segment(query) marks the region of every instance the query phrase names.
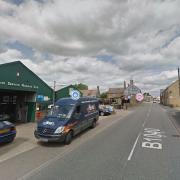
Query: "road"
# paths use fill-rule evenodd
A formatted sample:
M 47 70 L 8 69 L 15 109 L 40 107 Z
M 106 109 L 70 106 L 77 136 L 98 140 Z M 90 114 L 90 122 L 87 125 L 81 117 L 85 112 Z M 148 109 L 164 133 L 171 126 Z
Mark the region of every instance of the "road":
M 19 179 L 44 180 L 117 180 L 180 180 L 180 141 L 179 133 L 172 123 L 169 111 L 158 104 L 144 103 L 144 104 L 136 108 L 126 116 L 122 117 L 115 117 L 103 122 L 93 130 L 89 130 L 76 138 L 74 140 L 71 145 L 66 146 L 55 144 L 48 145 L 40 144 L 35 148 L 10 159 L 0 163 L 0 179 L 4 180 Z

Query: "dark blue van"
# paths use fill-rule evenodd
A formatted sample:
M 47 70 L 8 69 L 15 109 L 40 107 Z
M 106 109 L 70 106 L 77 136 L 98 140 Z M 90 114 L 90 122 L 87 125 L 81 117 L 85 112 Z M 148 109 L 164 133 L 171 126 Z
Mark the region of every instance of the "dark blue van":
M 90 127 L 93 128 L 96 126 L 96 122 L 98 121 L 99 117 L 99 103 L 98 99 L 89 97 L 82 97 L 77 100 L 73 100 L 72 98 L 63 98 L 57 101 L 47 116 L 45 116 L 42 120 L 37 123 L 37 127 L 34 133 L 36 138 L 40 140 L 40 141 L 49 142 L 63 142 L 66 144 L 70 144 L 73 137 L 74 136 L 86 129 Z

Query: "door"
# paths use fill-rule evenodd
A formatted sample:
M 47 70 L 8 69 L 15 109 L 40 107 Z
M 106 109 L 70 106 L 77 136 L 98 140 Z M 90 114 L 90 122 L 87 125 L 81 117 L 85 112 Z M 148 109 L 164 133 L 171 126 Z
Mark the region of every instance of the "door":
M 94 114 L 93 116 L 94 112 L 93 113 L 94 110 L 92 104 L 88 102 L 89 103 L 84 103 L 83 106 L 83 112 L 84 116 L 82 122 L 83 120 L 83 129 L 86 129 L 90 127 L 91 126 L 94 119 Z
M 80 105 L 76 106 L 76 107 L 72 117 L 72 123 L 75 124 L 73 128 L 74 132 L 75 135 L 81 132 L 82 128 L 82 123 L 81 118 L 82 120 L 81 106 Z
M 35 102 L 28 102 L 26 106 L 27 112 L 27 122 L 33 122 L 35 119 L 35 110 L 36 106 Z
M 88 104 L 87 113 L 86 117 L 87 115 L 87 125 L 89 128 L 92 124 L 94 120 L 95 118 L 96 120 L 97 109 L 95 104 L 91 102 L 91 103 Z

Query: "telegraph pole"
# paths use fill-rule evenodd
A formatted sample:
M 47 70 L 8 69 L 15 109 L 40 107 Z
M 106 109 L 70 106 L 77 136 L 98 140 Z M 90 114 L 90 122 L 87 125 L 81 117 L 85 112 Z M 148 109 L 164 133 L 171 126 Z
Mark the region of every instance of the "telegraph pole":
M 55 95 L 56 85 L 56 81 L 54 81 L 53 92 L 53 107 L 55 104 Z
M 179 97 L 180 95 L 180 71 L 178 66 L 178 75 L 179 87 Z

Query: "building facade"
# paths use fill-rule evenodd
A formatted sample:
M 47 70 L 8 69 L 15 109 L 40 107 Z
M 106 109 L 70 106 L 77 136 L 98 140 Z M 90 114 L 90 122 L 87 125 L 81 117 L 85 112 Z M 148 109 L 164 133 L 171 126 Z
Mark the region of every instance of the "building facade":
M 110 99 L 116 99 L 121 98 L 124 94 L 124 88 L 109 88 L 108 92 L 107 93 L 107 98 Z
M 153 100 L 153 95 L 152 97 L 149 93 L 145 93 L 143 94 L 144 96 L 144 101 L 147 102 L 152 102 Z
M 160 95 L 160 100 L 161 104 L 173 107 L 180 107 L 180 100 L 179 87 L 180 89 L 179 85 L 179 81 L 177 80 L 165 89 L 163 90 L 161 90 Z
M 92 89 L 84 90 L 80 90 L 82 94 L 82 96 L 86 97 L 87 96 L 99 98 L 100 96 L 100 90 L 98 85 L 97 88 L 98 89 Z
M 0 115 L 1 117 L 5 115 L 8 116 L 10 121 L 15 122 L 30 122 L 35 120 L 35 114 L 37 102 L 38 104 L 50 101 L 52 101 L 53 90 L 42 80 L 22 63 L 19 61 L 15 61 L 15 62 L 3 64 L 0 65 Z
M 62 88 L 55 92 L 55 100 L 57 100 L 61 98 L 70 97 L 71 96 L 71 92 L 74 90 L 78 90 L 80 93 L 81 97 L 82 96 L 82 92 L 80 92 L 75 86 L 71 85 L 67 86 L 63 88 Z
M 141 89 L 134 85 L 134 84 L 133 80 L 130 80 L 130 83 L 126 89 L 125 88 L 124 95 L 126 96 L 130 96 L 135 95 L 139 93 L 141 93 Z

